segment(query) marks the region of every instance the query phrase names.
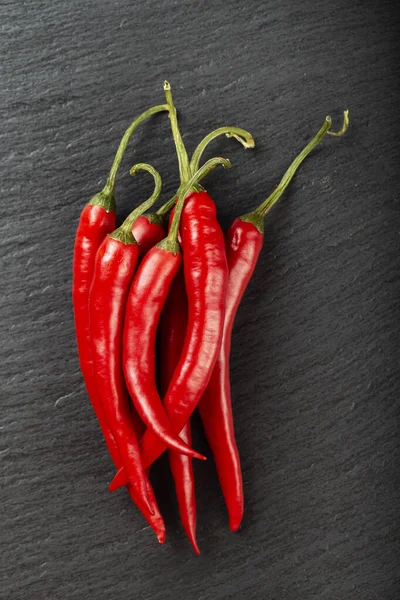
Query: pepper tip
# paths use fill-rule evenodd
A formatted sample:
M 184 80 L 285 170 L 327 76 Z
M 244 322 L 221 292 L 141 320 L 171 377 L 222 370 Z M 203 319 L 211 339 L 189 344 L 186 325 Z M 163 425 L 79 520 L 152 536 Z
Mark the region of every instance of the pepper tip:
M 167 532 L 163 531 L 156 534 L 159 543 L 162 544 L 165 542 L 166 538 L 166 533 Z

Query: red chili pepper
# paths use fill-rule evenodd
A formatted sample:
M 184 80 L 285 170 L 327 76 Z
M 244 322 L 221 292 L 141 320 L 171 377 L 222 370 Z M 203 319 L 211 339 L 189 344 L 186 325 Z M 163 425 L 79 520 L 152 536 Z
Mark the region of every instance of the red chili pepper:
M 133 222 L 158 199 L 161 188 L 161 179 L 157 172 L 149 165 L 139 164 L 132 169 L 131 174 L 135 174 L 140 168 L 149 171 L 155 179 L 155 190 L 148 200 L 132 212 L 122 225 L 104 239 L 97 253 L 89 300 L 89 316 L 96 389 L 109 426 L 116 442 L 129 480 L 141 505 L 153 514 L 155 501 L 154 495 L 149 493 L 150 486 L 142 465 L 134 422 L 131 414 L 128 396 L 123 376 L 122 361 L 122 337 L 125 306 L 130 284 L 133 277 L 139 253 L 138 246 L 131 232 Z
M 187 191 L 194 185 L 199 175 L 196 174 L 185 188 L 186 192 L 180 196 L 175 215 L 175 221 L 167 237 L 153 248 L 144 258 L 131 286 L 126 307 L 123 343 L 123 363 L 125 378 L 129 392 L 140 417 L 164 448 L 168 440 L 168 447 L 196 458 L 204 459 L 201 454 L 196 453 L 181 442 L 176 433 L 174 438 L 169 433 L 171 426 L 164 410 L 157 390 L 155 372 L 155 354 L 156 332 L 162 309 L 164 305 L 172 282 L 179 268 L 181 261 L 180 249 L 177 237 L 181 212 Z M 219 158 L 208 161 L 199 172 L 200 176 L 209 171 L 219 164 L 227 167 L 231 164 L 224 159 Z
M 89 292 L 93 274 L 96 253 L 105 236 L 114 230 L 116 221 L 115 203 L 107 205 L 104 198 L 104 205 L 87 203 L 81 214 L 75 240 L 73 263 L 73 302 L 76 337 L 79 355 L 80 365 L 89 397 L 91 401 L 105 438 L 109 452 L 114 462 L 118 452 L 116 445 L 105 420 L 104 415 L 95 390 L 89 331 L 88 304 Z M 97 194 L 96 200 L 103 201 L 101 194 Z
M 269 198 L 254 211 L 235 220 L 225 236 L 229 274 L 223 339 L 219 356 L 210 381 L 199 405 L 199 410 L 208 441 L 212 450 L 221 486 L 227 507 L 230 521 L 230 528 L 235 532 L 239 527 L 242 519 L 244 506 L 242 478 L 239 455 L 234 434 L 229 372 L 229 363 L 232 329 L 236 313 L 244 293 L 253 273 L 263 244 L 264 236 L 263 224 L 265 216 L 283 193 L 301 162 L 319 142 L 328 131 L 331 122 L 328 118 L 323 127 L 291 165 L 278 187 Z
M 186 201 L 180 228 L 182 239 L 184 269 L 189 308 L 187 332 L 182 354 L 164 401 L 165 408 L 176 432 L 180 432 L 198 403 L 207 385 L 215 364 L 221 343 L 225 309 L 225 299 L 228 274 L 223 235 L 216 218 L 215 204 L 205 191 L 190 194 Z M 145 464 L 150 464 L 164 451 L 165 446 L 157 440 L 147 430 L 141 442 L 141 451 Z
M 127 129 L 120 143 L 106 184 L 103 190 L 94 196 L 82 211 L 75 239 L 73 263 L 73 279 L 72 294 L 76 335 L 80 365 L 89 397 L 98 419 L 111 456 L 114 462 L 118 462 L 118 451 L 115 442 L 107 424 L 95 389 L 89 330 L 88 306 L 90 286 L 92 281 L 96 254 L 105 236 L 115 230 L 116 218 L 114 192 L 116 176 L 127 145 L 131 136 L 140 123 L 152 115 L 170 108 L 165 104 L 151 108 L 140 115 Z
M 179 359 L 185 339 L 187 319 L 187 301 L 183 271 L 181 267 L 172 283 L 161 317 L 160 326 L 160 346 L 161 350 L 160 375 L 161 393 L 165 395 Z M 174 480 L 180 514 L 183 526 L 196 554 L 201 555 L 196 540 L 196 503 L 193 467 L 191 458 L 169 450 L 169 463 Z M 179 434 L 187 444 L 191 446 L 191 430 L 189 420 Z
M 212 451 L 220 483 L 228 510 L 231 530 L 236 531 L 239 527 L 242 520 L 244 506 L 242 476 L 239 455 L 234 433 L 230 392 L 229 365 L 229 359 L 231 340 L 231 333 L 234 317 L 242 296 L 254 269 L 258 255 L 261 250 L 263 239 L 250 223 L 244 223 L 238 218 L 225 236 L 229 274 L 222 344 L 211 378 L 199 404 L 199 410 L 206 436 Z

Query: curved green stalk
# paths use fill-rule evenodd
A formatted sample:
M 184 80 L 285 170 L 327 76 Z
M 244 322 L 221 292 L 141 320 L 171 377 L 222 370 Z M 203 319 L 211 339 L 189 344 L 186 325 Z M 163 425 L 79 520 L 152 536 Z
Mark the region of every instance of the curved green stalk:
M 167 202 L 159 208 L 155 213 L 161 217 L 165 217 L 173 208 L 176 202 L 177 197 L 179 194 L 179 189 L 175 195 Z
M 240 217 L 242 221 L 248 221 L 252 223 L 258 228 L 260 232 L 263 232 L 263 225 L 265 216 L 276 203 L 288 186 L 300 165 L 308 155 L 320 142 L 326 134 L 341 136 L 347 131 L 349 123 L 348 111 L 344 111 L 343 127 L 337 132 L 329 132 L 332 121 L 331 117 L 327 116 L 324 124 L 315 136 L 299 154 L 291 164 L 284 175 L 277 187 L 268 198 L 253 211 Z
M 169 106 L 166 104 L 162 104 L 151 108 L 143 112 L 127 129 L 121 141 L 113 162 L 105 187 L 113 192 L 114 190 L 116 176 L 129 140 L 136 128 L 144 121 L 151 116 L 159 112 L 165 111 L 169 111 Z
M 133 244 L 137 243 L 132 233 L 132 227 L 137 218 L 147 211 L 158 199 L 160 195 L 162 184 L 161 176 L 159 174 L 151 165 L 144 163 L 138 163 L 131 168 L 130 173 L 134 177 L 139 170 L 145 170 L 153 176 L 154 180 L 154 190 L 151 196 L 144 202 L 130 213 L 121 226 L 112 233 L 110 235 L 111 238 L 116 239 L 126 244 Z
M 348 130 L 349 124 L 349 110 L 345 110 L 344 112 L 343 123 L 342 127 L 339 131 L 335 132 L 329 131 L 328 129 L 327 134 L 329 135 L 339 137 L 343 135 Z
M 121 140 L 105 185 L 102 191 L 94 196 L 89 203 L 91 205 L 103 206 L 108 212 L 116 210 L 115 204 L 114 192 L 116 176 L 118 171 L 125 151 L 129 141 L 133 133 L 139 125 L 149 117 L 159 112 L 165 111 L 169 111 L 169 106 L 166 104 L 162 104 L 151 108 L 145 111 L 136 119 L 130 125 L 125 132 Z
M 191 174 L 193 174 L 198 171 L 201 157 L 208 144 L 217 137 L 224 134 L 228 137 L 233 137 L 242 144 L 245 149 L 255 147 L 255 143 L 254 139 L 250 133 L 240 128 L 225 126 L 217 129 L 208 134 L 199 144 L 193 154 L 190 163 Z
M 191 176 L 189 160 L 187 152 L 179 129 L 176 108 L 173 102 L 172 95 L 171 86 L 168 81 L 164 81 L 164 90 L 167 103 L 169 110 L 169 114 L 172 132 L 178 159 L 181 183 L 184 184 L 188 182 Z

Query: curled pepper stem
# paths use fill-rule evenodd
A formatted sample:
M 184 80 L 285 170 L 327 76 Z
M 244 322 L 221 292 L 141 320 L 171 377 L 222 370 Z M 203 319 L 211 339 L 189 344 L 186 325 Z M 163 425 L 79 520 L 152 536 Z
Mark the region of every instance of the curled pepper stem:
M 137 243 L 132 233 L 132 227 L 137 218 L 146 212 L 158 199 L 160 195 L 162 184 L 161 176 L 151 165 L 144 163 L 138 163 L 131 168 L 130 173 L 134 177 L 139 170 L 144 170 L 150 173 L 154 179 L 154 190 L 151 196 L 144 202 L 132 211 L 124 221 L 121 226 L 114 231 L 110 236 L 114 239 L 121 241 L 126 244 Z
M 242 144 L 245 149 L 255 147 L 255 143 L 254 139 L 250 133 L 240 128 L 227 126 L 216 129 L 211 132 L 199 143 L 192 156 L 190 163 L 191 174 L 193 174 L 198 171 L 201 157 L 208 144 L 217 137 L 224 134 L 228 137 L 233 137 Z
M 190 161 L 190 170 L 192 175 L 198 171 L 201 157 L 205 149 L 212 140 L 221 135 L 226 135 L 226 137 L 233 137 L 241 143 L 245 149 L 255 147 L 255 141 L 251 134 L 245 130 L 237 127 L 226 126 L 217 129 L 208 134 L 200 143 L 195 150 Z M 164 217 L 171 211 L 175 204 L 179 191 L 168 201 L 157 210 L 156 214 L 162 217 Z M 200 176 L 197 180 L 197 184 L 206 175 Z
M 138 207 L 131 212 L 124 222 L 123 226 L 130 231 L 135 220 L 149 209 L 158 199 L 160 195 L 162 186 L 162 180 L 160 175 L 156 169 L 150 165 L 145 163 L 138 163 L 131 168 L 130 172 L 131 176 L 136 176 L 139 170 L 144 170 L 150 173 L 154 179 L 154 191 L 150 197 Z
M 177 196 L 179 193 L 179 189 L 176 194 L 156 211 L 156 214 L 160 216 L 160 217 L 164 217 L 171 211 L 174 206 L 176 202 Z
M 114 192 L 116 176 L 118 171 L 124 154 L 129 141 L 136 128 L 144 121 L 151 116 L 159 112 L 165 111 L 169 111 L 169 107 L 167 103 L 161 105 L 155 106 L 145 111 L 135 120 L 131 124 L 124 133 L 115 156 L 103 193 L 113 195 Z
M 178 159 L 181 183 L 184 184 L 190 179 L 191 175 L 189 160 L 187 152 L 180 132 L 177 117 L 177 113 L 176 108 L 173 102 L 172 95 L 171 86 L 168 81 L 164 81 L 164 90 L 167 103 L 168 106 L 172 132 Z
M 346 110 L 344 112 L 343 123 L 342 127 L 339 131 L 335 132 L 327 130 L 327 134 L 329 135 L 339 137 L 343 135 L 347 131 L 349 124 L 349 112 L 350 111 Z
M 325 122 L 321 128 L 315 136 L 299 154 L 291 164 L 285 173 L 279 184 L 269 197 L 257 208 L 252 212 L 242 216 L 240 220 L 252 222 L 262 233 L 263 229 L 263 222 L 266 215 L 279 199 L 293 178 L 300 165 L 308 155 L 320 142 L 326 134 L 331 134 L 337 136 L 341 136 L 347 131 L 349 123 L 348 111 L 344 111 L 344 116 L 343 125 L 340 131 L 336 132 L 329 132 L 331 126 L 332 120 L 330 116 L 326 117 Z

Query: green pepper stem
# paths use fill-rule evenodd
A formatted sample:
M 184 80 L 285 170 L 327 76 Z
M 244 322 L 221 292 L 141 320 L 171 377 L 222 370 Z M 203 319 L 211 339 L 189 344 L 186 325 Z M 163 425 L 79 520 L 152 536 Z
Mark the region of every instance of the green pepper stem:
M 162 217 L 164 217 L 171 211 L 174 206 L 176 202 L 177 197 L 179 193 L 179 190 L 175 193 L 173 197 L 163 205 L 156 211 L 156 214 Z
M 159 174 L 151 165 L 144 163 L 138 163 L 131 168 L 130 173 L 134 177 L 139 170 L 144 170 L 150 173 L 154 179 L 154 190 L 151 196 L 144 202 L 132 211 L 124 221 L 121 226 L 117 228 L 114 232 L 110 234 L 111 238 L 118 240 L 126 244 L 132 244 L 137 243 L 132 233 L 132 227 L 137 218 L 146 212 L 158 199 L 160 195 L 162 184 L 161 176 Z
M 131 168 L 130 173 L 131 176 L 136 176 L 139 170 L 144 170 L 150 173 L 154 179 L 154 190 L 151 196 L 137 208 L 133 210 L 125 220 L 122 226 L 126 231 L 131 231 L 133 225 L 137 218 L 147 211 L 158 199 L 161 192 L 162 182 L 160 174 L 151 165 L 144 163 L 138 163 Z
M 216 157 L 206 162 L 190 179 L 185 185 L 181 187 L 174 215 L 167 239 L 172 245 L 177 243 L 180 220 L 186 196 L 191 189 L 199 180 L 203 178 L 214 169 L 217 165 L 221 164 L 225 168 L 230 168 L 231 164 L 229 160 L 221 157 Z
M 324 124 L 315 136 L 300 153 L 291 164 L 285 173 L 278 186 L 266 200 L 257 208 L 251 213 L 244 215 L 245 219 L 250 220 L 248 217 L 253 216 L 259 220 L 263 220 L 270 209 L 274 206 L 285 190 L 294 176 L 299 166 L 310 153 L 320 142 L 327 133 L 332 135 L 341 136 L 347 131 L 349 123 L 348 111 L 344 111 L 344 116 L 343 125 L 340 131 L 336 132 L 330 132 L 329 130 L 332 122 L 331 117 L 327 116 Z
M 171 86 L 168 81 L 164 81 L 164 90 L 167 103 L 169 110 L 169 114 L 172 132 L 177 154 L 180 174 L 181 184 L 185 184 L 189 181 L 191 174 L 189 160 L 187 152 L 180 132 L 177 117 L 177 113 L 176 108 L 173 102 L 172 95 Z
M 149 117 L 159 112 L 165 111 L 169 111 L 169 106 L 166 104 L 155 106 L 145 111 L 134 121 L 130 125 L 125 132 L 122 138 L 115 156 L 107 181 L 105 186 L 103 192 L 107 194 L 113 195 L 114 192 L 116 176 L 122 160 L 125 151 L 129 141 L 133 133 L 138 126 Z
M 171 199 L 169 200 L 156 211 L 156 214 L 163 218 L 172 210 L 176 203 L 177 199 L 179 195 L 180 189 L 182 189 L 181 185 Z M 202 173 L 197 167 L 197 173 L 198 177 L 195 184 L 194 183 L 192 187 L 198 191 L 202 189 L 199 183 L 208 173 L 206 172 Z
M 339 137 L 343 135 L 347 131 L 349 124 L 349 110 L 345 110 L 344 113 L 343 123 L 342 127 L 339 131 L 335 132 L 329 131 L 328 129 L 327 134 L 329 135 Z
M 228 137 L 233 137 L 242 144 L 245 149 L 250 148 L 254 148 L 255 144 L 254 139 L 250 133 L 240 128 L 225 126 L 217 129 L 208 134 L 199 144 L 193 154 L 190 163 L 191 174 L 193 174 L 198 171 L 201 157 L 208 144 L 217 137 L 224 134 Z

